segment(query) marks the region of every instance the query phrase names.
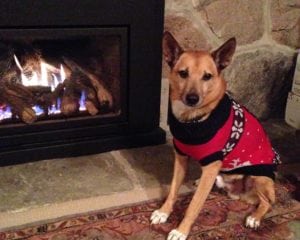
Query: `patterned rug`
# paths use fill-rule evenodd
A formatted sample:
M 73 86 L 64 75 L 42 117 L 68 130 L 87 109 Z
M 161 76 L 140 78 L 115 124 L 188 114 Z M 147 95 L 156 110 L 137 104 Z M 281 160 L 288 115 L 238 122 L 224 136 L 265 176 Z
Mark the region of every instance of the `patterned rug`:
M 181 196 L 176 205 L 175 211 L 169 218 L 168 223 L 159 225 L 150 225 L 149 218 L 153 210 L 157 209 L 161 204 L 162 200 L 154 200 L 129 206 L 68 218 L 58 221 L 8 232 L 0 232 L 0 240 L 14 240 L 19 239 L 42 240 L 114 240 L 158 240 L 165 239 L 168 232 L 176 226 L 182 218 L 185 210 L 191 198 L 191 194 Z M 277 202 L 272 210 L 268 214 L 266 219 L 262 222 L 262 226 L 256 231 L 243 227 L 244 218 L 253 210 L 253 206 L 247 204 L 243 202 L 229 199 L 223 192 L 213 191 L 206 202 L 204 208 L 193 227 L 189 239 L 203 239 L 207 240 L 236 239 L 234 240 L 251 239 L 267 240 L 274 239 L 296 239 L 294 234 L 289 226 L 292 221 L 300 221 L 300 203 L 295 200 L 293 200 L 290 193 L 294 190 L 294 186 L 288 183 L 276 184 L 277 192 Z M 299 228 L 300 224 L 296 223 Z

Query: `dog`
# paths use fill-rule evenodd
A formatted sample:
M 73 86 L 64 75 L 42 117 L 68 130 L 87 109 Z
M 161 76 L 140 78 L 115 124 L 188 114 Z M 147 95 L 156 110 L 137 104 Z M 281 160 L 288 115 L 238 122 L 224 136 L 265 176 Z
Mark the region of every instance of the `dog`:
M 236 48 L 236 41 L 234 37 L 230 39 L 217 49 L 211 53 L 204 51 L 184 51 L 170 32 L 165 32 L 163 36 L 163 52 L 164 58 L 170 68 L 169 80 L 170 88 L 170 106 L 168 119 L 171 132 L 173 136 L 173 143 L 175 151 L 174 171 L 169 193 L 161 208 L 153 212 L 150 219 L 152 224 L 158 224 L 166 222 L 173 209 L 181 185 L 184 179 L 187 169 L 187 164 L 190 157 L 199 161 L 202 172 L 197 188 L 191 201 L 179 226 L 168 234 L 168 240 L 183 240 L 187 238 L 193 224 L 200 212 L 215 182 L 217 186 L 225 189 L 230 197 L 242 200 L 252 204 L 256 204 L 257 208 L 245 220 L 246 227 L 257 229 L 266 213 L 270 210 L 272 205 L 275 201 L 275 195 L 274 180 L 276 172 L 276 167 L 279 162 L 279 156 L 272 147 L 267 136 L 258 120 L 246 109 L 229 96 L 226 89 L 226 82 L 220 72 L 230 64 Z

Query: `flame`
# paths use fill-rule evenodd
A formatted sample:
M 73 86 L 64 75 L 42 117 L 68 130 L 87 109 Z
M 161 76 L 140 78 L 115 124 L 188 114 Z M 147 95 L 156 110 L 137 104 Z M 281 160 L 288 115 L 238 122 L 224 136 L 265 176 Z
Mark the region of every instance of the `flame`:
M 22 72 L 23 70 L 19 61 L 15 54 L 14 55 L 14 59 L 17 66 Z
M 85 105 L 85 101 L 86 97 L 84 90 L 83 92 L 82 90 L 81 95 L 79 103 L 80 105 L 79 109 L 80 111 L 84 111 L 86 109 Z
M 51 91 L 54 91 L 56 86 L 60 83 L 59 82 L 55 74 L 52 73 L 53 83 L 51 85 Z
M 58 84 L 63 82 L 66 78 L 66 74 L 63 66 L 61 63 L 59 69 L 43 61 L 40 62 L 40 76 L 37 72 L 33 72 L 31 77 L 30 78 L 28 77 L 24 74 L 24 70 L 19 61 L 16 55 L 14 55 L 14 59 L 16 64 L 18 68 L 21 72 L 21 81 L 24 86 L 49 86 L 51 87 L 51 91 L 54 91 Z M 59 114 L 60 112 L 60 106 L 61 102 L 59 98 L 56 105 L 51 105 L 53 106 L 49 107 L 48 112 L 50 115 L 55 114 Z M 6 112 L 10 112 L 10 108 L 5 111 L 0 112 L 0 121 L 4 118 L 10 118 L 10 114 Z M 45 111 L 39 107 L 34 105 L 33 110 L 36 112 L 37 116 L 41 115 Z
M 21 72 L 21 81 L 24 86 L 50 86 L 53 91 L 57 85 L 65 80 L 66 76 L 63 66 L 61 64 L 59 69 L 43 61 L 40 62 L 40 74 L 35 71 L 33 71 L 32 76 L 28 77 L 24 74 L 24 70 L 19 61 L 16 55 L 14 55 L 14 60 L 18 68 Z
M 3 119 L 8 119 L 12 118 L 12 114 L 11 110 L 9 106 L 5 107 L 4 109 L 0 109 L 0 121 L 5 120 Z
M 43 61 L 40 62 L 40 72 L 33 71 L 30 77 L 26 76 L 22 67 L 19 60 L 15 54 L 14 56 L 14 60 L 17 66 L 21 73 L 21 83 L 25 86 L 47 86 L 51 87 L 51 91 L 55 90 L 59 83 L 63 83 L 66 78 L 66 73 L 62 63 L 59 69 Z M 4 106 L 6 107 L 0 108 L 0 122 L 5 119 L 12 119 L 12 112 L 9 106 Z M 57 99 L 57 103 L 49 107 L 48 112 L 49 115 L 59 114 L 61 113 L 60 109 L 61 105 L 61 99 Z M 86 111 L 85 102 L 86 95 L 83 91 L 81 94 L 80 103 L 79 101 L 80 106 L 79 111 Z M 43 114 L 45 111 L 38 106 L 34 106 L 33 109 L 38 117 Z
M 64 70 L 62 63 L 60 66 L 60 74 L 62 82 L 66 79 L 66 74 Z
M 37 116 L 42 115 L 44 111 L 43 110 L 43 109 L 38 106 L 34 106 L 33 109 L 35 112 Z
M 48 76 L 47 65 L 43 62 L 40 63 L 41 74 L 41 78 L 39 82 L 35 82 L 35 84 L 45 86 L 49 86 L 48 81 Z

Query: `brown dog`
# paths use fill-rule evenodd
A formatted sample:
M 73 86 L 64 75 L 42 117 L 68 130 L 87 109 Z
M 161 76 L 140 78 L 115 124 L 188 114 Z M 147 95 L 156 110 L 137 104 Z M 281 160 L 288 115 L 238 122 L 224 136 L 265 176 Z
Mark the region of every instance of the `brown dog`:
M 202 167 L 202 174 L 198 186 L 182 220 L 178 227 L 169 233 L 168 240 L 181 240 L 186 239 L 214 183 L 228 191 L 229 196 L 249 202 L 258 206 L 254 212 L 246 218 L 246 226 L 255 229 L 260 226 L 260 221 L 271 207 L 275 200 L 274 181 L 274 173 L 279 158 L 277 154 L 272 148 L 266 135 L 256 118 L 232 99 L 226 93 L 226 83 L 220 74 L 223 69 L 229 65 L 236 48 L 236 42 L 234 38 L 230 39 L 219 48 L 211 53 L 203 51 L 184 51 L 169 32 L 165 32 L 163 39 L 163 51 L 165 59 L 171 69 L 169 77 L 170 85 L 170 99 L 171 107 L 169 115 L 170 130 L 174 138 L 175 156 L 174 172 L 169 194 L 161 208 L 153 212 L 151 216 L 152 224 L 165 223 L 172 211 L 180 187 L 184 179 L 187 168 L 187 162 L 189 157 L 199 160 Z

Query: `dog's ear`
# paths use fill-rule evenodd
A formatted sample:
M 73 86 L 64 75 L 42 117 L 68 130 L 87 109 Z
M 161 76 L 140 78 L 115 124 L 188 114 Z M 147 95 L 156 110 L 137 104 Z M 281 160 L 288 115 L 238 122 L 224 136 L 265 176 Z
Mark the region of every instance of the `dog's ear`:
M 175 39 L 170 32 L 166 31 L 163 35 L 163 53 L 165 60 L 172 69 L 183 52 L 183 50 Z
M 215 62 L 219 72 L 225 68 L 230 64 L 231 60 L 236 48 L 236 40 L 235 38 L 231 38 L 228 40 L 221 46 L 216 50 L 211 53 L 212 56 Z

